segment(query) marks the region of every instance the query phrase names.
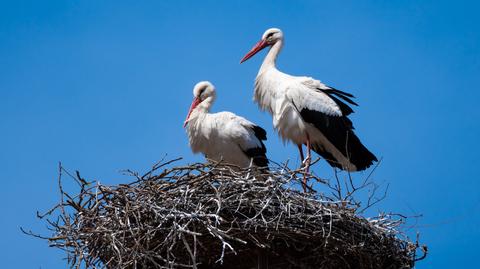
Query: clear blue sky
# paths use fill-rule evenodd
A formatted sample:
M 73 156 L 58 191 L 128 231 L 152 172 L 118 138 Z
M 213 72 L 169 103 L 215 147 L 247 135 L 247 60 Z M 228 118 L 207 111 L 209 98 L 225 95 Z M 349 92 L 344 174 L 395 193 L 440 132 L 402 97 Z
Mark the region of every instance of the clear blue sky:
M 374 176 L 377 181 L 390 183 L 389 197 L 379 206 L 384 210 L 412 214 L 425 214 L 416 228 L 431 251 L 427 260 L 418 264 L 418 268 L 469 268 L 478 263 L 478 247 L 480 240 L 480 182 L 478 178 L 479 159 L 480 113 L 477 103 L 480 97 L 480 5 L 473 1 L 261 1 L 179 1 L 0 1 L 0 174 L 2 185 L 0 192 L 0 253 L 3 268 L 66 268 L 62 252 L 48 248 L 46 242 L 23 236 L 19 230 L 20 225 L 44 233 L 45 225 L 34 217 L 36 210 L 46 210 L 59 200 L 56 186 L 57 164 L 60 160 L 70 170 L 80 170 L 85 177 L 110 184 L 127 181 L 117 171 L 127 168 L 143 171 L 166 154 L 172 157 L 183 156 L 186 162 L 200 161 L 202 156 L 192 156 L 182 124 L 192 98 L 192 87 L 198 80 L 210 80 L 217 86 L 218 96 L 214 111 L 229 110 L 255 121 L 269 132 L 268 148 L 270 157 L 277 161 L 298 160 L 294 145 L 284 146 L 273 131 L 270 116 L 260 112 L 252 100 L 253 82 L 264 52 L 240 66 L 239 61 L 268 27 L 280 27 L 286 35 L 286 44 L 278 62 L 280 69 L 291 74 L 312 76 L 340 89 L 354 93 L 361 105 L 352 116 L 359 136 L 384 161 Z M 333 173 L 324 162 L 315 167 L 317 173 L 329 177 Z

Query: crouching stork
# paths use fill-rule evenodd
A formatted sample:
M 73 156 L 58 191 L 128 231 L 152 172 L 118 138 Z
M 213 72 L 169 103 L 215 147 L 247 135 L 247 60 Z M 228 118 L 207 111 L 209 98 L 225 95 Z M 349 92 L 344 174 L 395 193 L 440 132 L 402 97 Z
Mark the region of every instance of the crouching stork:
M 194 153 L 203 153 L 207 159 L 215 161 L 222 161 L 243 168 L 253 165 L 264 168 L 268 166 L 268 160 L 266 154 L 266 148 L 263 141 L 267 139 L 265 130 L 244 118 L 229 112 L 210 113 L 210 109 L 216 97 L 215 88 L 213 84 L 207 81 L 203 81 L 196 84 L 193 90 L 194 98 L 184 124 L 189 138 L 190 147 Z

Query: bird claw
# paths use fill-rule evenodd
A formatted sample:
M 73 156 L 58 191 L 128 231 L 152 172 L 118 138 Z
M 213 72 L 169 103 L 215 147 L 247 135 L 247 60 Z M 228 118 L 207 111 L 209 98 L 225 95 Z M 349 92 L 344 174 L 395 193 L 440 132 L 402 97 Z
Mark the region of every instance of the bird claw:
M 307 156 L 302 162 L 301 169 L 304 170 L 303 176 L 303 180 L 302 185 L 304 193 L 308 192 L 307 191 L 307 188 L 308 178 L 310 175 L 309 169 L 310 167 L 311 161 L 311 157 Z
M 309 157 L 305 158 L 302 162 L 302 163 L 301 167 L 304 168 L 309 168 L 311 161 L 311 157 Z
M 307 191 L 307 187 L 309 176 L 310 178 L 310 173 L 307 171 L 303 173 L 303 176 L 302 187 L 305 194 Z

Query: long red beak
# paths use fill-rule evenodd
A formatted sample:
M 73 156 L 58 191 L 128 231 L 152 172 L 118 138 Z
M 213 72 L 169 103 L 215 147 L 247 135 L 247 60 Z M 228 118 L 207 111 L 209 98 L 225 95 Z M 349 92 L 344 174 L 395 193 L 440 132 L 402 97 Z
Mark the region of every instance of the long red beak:
M 241 63 L 242 63 L 250 58 L 263 49 L 269 45 L 265 40 L 260 40 L 248 53 L 244 56 L 240 62 Z
M 194 100 L 193 100 L 191 105 L 187 116 L 184 123 L 183 127 L 185 128 L 188 123 L 189 118 L 194 109 L 201 103 L 201 100 L 197 97 L 195 97 Z

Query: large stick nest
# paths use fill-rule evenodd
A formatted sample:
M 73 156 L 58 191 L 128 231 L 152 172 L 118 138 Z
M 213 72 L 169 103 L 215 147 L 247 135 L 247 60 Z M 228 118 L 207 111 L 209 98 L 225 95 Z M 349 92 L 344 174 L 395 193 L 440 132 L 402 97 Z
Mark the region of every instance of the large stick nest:
M 300 190 L 299 183 L 303 178 L 302 170 L 289 170 L 285 164 L 269 171 L 252 168 L 243 170 L 224 164 L 195 164 L 183 167 L 165 168 L 171 166 L 168 162 L 156 166 L 144 176 L 127 170 L 135 179 L 134 183 L 115 186 L 108 186 L 95 182 L 87 182 L 79 174 L 71 175 L 80 186 L 80 192 L 74 195 L 64 192 L 60 179 L 66 172 L 61 166 L 59 183 L 62 202 L 40 218 L 46 218 L 54 234 L 43 238 L 49 240 L 51 246 L 66 250 L 70 267 L 105 268 L 412 268 L 416 260 L 423 258 L 426 254 L 426 248 L 410 240 L 399 231 L 399 227 L 406 219 L 400 215 L 382 214 L 372 218 L 361 217 L 363 210 L 378 201 L 373 195 L 377 189 L 376 185 L 363 206 L 352 197 L 356 191 L 371 186 L 368 180 L 361 181 L 360 187 L 356 187 L 349 176 L 342 182 L 336 174 L 334 183 L 321 180 L 312 175 L 310 180 L 314 182 L 317 192 L 311 189 L 307 194 Z M 417 258 L 418 250 L 423 250 L 423 257 Z

